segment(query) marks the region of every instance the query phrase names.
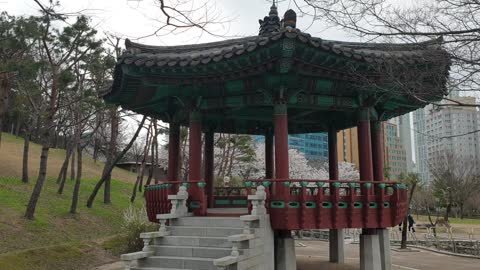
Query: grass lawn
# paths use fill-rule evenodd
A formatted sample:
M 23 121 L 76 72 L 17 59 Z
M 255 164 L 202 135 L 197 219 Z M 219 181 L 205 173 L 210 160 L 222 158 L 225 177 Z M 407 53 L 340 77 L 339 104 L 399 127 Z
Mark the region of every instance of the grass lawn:
M 37 205 L 35 220 L 31 221 L 23 218 L 24 212 L 36 180 L 40 149 L 39 145 L 31 144 L 30 183 L 26 184 L 21 183 L 21 150 L 24 142 L 4 132 L 0 149 L 0 269 L 87 269 L 91 266 L 112 260 L 112 256 L 105 251 L 102 246 L 105 240 L 122 233 L 123 211 L 130 206 L 129 198 L 133 187 L 132 181 L 135 177 L 132 173 L 119 169 L 114 171 L 111 189 L 112 205 L 103 205 L 103 188 L 99 193 L 92 209 L 85 206 L 89 195 L 100 176 L 103 166 L 101 162 L 96 163 L 90 158 L 84 157 L 84 178 L 81 184 L 78 211 L 75 215 L 69 214 L 74 181 L 67 179 L 63 195 L 57 194 L 56 178 L 65 154 L 64 150 L 54 149 L 50 150 L 47 178 Z M 140 208 L 143 204 L 143 200 L 140 195 L 134 205 Z
M 0 147 L 0 176 L 7 177 L 22 178 L 22 173 L 23 143 L 23 139 L 19 137 L 18 138 L 8 133 L 2 133 L 2 139 Z M 51 148 L 49 152 L 47 176 L 49 178 L 55 178 L 57 177 L 65 157 L 65 150 Z M 82 176 L 87 179 L 100 178 L 104 163 L 100 162 L 95 163 L 93 159 L 86 155 L 83 155 L 83 165 Z M 29 160 L 29 173 L 30 181 L 34 182 L 38 174 L 38 170 L 40 158 L 41 145 L 30 143 Z M 134 182 L 136 178 L 134 174 L 122 169 L 115 168 L 111 176 L 122 181 Z M 70 177 L 70 169 L 67 176 Z

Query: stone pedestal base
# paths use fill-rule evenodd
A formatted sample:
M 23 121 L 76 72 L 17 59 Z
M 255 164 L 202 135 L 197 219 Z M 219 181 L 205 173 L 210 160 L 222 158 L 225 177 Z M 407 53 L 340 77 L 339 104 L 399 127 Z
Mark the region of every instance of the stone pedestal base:
M 360 237 L 360 270 L 382 270 L 381 265 L 379 237 L 377 234 L 362 234 Z
M 275 237 L 275 246 L 276 244 L 275 250 L 276 254 L 275 255 L 275 270 L 296 270 L 296 262 L 295 247 L 294 240 L 291 236 L 285 235 L 280 234 Z
M 335 263 L 344 263 L 345 258 L 344 251 L 344 230 L 340 229 L 332 229 L 330 230 L 329 231 L 329 261 Z
M 377 232 L 379 236 L 380 253 L 381 259 L 381 269 L 384 270 L 391 270 L 391 256 L 390 247 L 389 230 L 387 229 L 378 229 Z

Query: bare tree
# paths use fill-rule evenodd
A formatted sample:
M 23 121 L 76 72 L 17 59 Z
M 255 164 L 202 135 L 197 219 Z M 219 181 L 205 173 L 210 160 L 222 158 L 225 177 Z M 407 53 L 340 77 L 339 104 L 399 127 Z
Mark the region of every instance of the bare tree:
M 304 16 L 310 16 L 313 21 L 321 20 L 332 26 L 346 30 L 368 40 L 379 40 L 388 42 L 399 41 L 412 42 L 421 45 L 421 42 L 441 37 L 439 40 L 451 55 L 453 65 L 450 71 L 450 79 L 447 87 L 449 91 L 478 92 L 479 87 L 480 61 L 479 47 L 480 43 L 480 23 L 477 19 L 480 15 L 480 2 L 473 0 L 445 0 L 423 1 L 412 3 L 404 3 L 382 0 L 293 0 L 297 8 Z M 478 104 L 465 104 L 460 101 L 453 101 L 447 106 L 478 106 Z
M 433 179 L 432 183 L 435 195 L 446 208 L 444 219 L 447 222 L 454 206 L 456 206 L 460 208 L 461 217 L 463 217 L 463 211 L 465 204 L 469 198 L 480 191 L 480 181 L 478 181 L 478 171 L 475 160 L 473 160 L 459 156 L 455 156 L 452 152 L 442 151 L 431 160 L 430 169 Z

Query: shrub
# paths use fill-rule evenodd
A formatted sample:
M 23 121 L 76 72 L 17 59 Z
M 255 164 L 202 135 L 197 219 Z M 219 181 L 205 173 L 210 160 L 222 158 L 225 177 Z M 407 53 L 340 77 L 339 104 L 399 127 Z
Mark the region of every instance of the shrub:
M 131 205 L 124 211 L 123 218 L 123 222 L 122 227 L 125 233 L 126 237 L 126 252 L 133 252 L 140 251 L 143 247 L 143 242 L 140 238 L 140 233 L 155 230 L 157 226 L 149 221 L 147 215 L 145 206 L 138 208 Z

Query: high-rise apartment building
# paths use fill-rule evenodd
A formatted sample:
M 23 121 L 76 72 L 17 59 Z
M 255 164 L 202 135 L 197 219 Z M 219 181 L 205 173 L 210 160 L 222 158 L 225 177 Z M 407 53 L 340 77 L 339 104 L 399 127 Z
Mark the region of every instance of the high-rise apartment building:
M 429 166 L 435 158 L 446 153 L 450 153 L 457 158 L 464 158 L 474 160 L 480 163 L 480 135 L 476 132 L 480 127 L 480 113 L 476 107 L 452 106 L 441 106 L 428 105 L 425 109 L 419 110 L 415 113 L 416 118 L 414 122 L 415 126 L 415 143 L 417 156 L 418 172 L 422 180 L 426 183 L 432 181 Z M 472 104 L 476 101 L 474 97 L 455 97 L 455 99 L 463 103 Z M 443 101 L 444 105 L 449 103 L 454 104 L 453 102 Z
M 407 173 L 407 162 L 406 151 L 398 133 L 398 127 L 396 124 L 389 122 L 383 122 L 384 140 L 384 149 L 385 167 L 388 171 L 388 175 L 390 179 L 398 179 L 401 174 Z

